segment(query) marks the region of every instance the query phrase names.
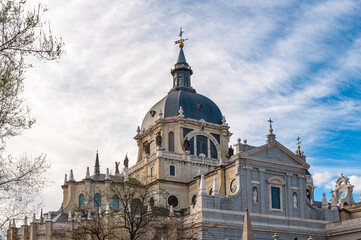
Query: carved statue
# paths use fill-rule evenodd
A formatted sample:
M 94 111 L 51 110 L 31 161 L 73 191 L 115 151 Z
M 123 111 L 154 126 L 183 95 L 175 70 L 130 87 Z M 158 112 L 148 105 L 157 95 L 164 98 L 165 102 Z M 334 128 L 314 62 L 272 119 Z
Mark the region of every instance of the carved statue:
M 148 154 L 150 154 L 150 143 L 147 141 L 146 140 L 143 144 L 143 148 L 145 153 Z
M 124 167 L 127 168 L 128 168 L 129 160 L 127 156 L 127 154 L 124 160 Z
M 115 174 L 120 174 L 119 169 L 120 162 L 115 162 L 115 166 L 116 170 L 115 169 Z
M 234 155 L 234 150 L 231 145 L 228 150 L 228 156 L 230 157 Z
M 188 137 L 186 137 L 183 143 L 183 147 L 185 151 L 189 151 L 190 149 L 190 143 L 188 139 L 186 138 Z
M 297 195 L 295 194 L 293 194 L 293 205 L 296 209 L 298 206 L 298 202 Z
M 258 202 L 258 192 L 257 188 L 254 188 L 253 191 L 253 202 L 256 203 Z
M 156 146 L 159 146 L 159 148 L 162 144 L 162 139 L 161 134 L 159 131 L 156 136 Z

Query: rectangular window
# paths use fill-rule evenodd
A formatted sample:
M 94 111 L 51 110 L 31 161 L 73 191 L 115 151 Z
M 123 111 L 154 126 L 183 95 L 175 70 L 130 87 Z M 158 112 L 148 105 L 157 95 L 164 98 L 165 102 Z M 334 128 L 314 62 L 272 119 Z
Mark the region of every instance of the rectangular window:
M 272 204 L 272 208 L 275 209 L 281 209 L 280 204 L 280 188 L 276 187 L 271 187 L 271 192 Z
M 153 178 L 153 167 L 151 167 L 150 172 L 150 177 Z
M 170 166 L 170 176 L 175 176 L 175 166 Z

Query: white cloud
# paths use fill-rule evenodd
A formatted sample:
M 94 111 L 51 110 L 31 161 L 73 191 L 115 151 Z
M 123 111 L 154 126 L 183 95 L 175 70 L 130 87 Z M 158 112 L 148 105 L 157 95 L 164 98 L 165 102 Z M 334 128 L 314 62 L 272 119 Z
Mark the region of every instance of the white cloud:
M 357 193 L 361 192 L 361 176 L 360 176 L 353 175 L 349 177 L 350 179 L 350 183 L 355 186 L 353 190 L 355 194 L 356 193 Z
M 312 175 L 315 186 L 328 186 L 331 181 L 332 177 L 332 174 L 330 172 L 326 171 L 324 172 L 317 172 Z
M 67 1 L 43 0 L 50 10 L 44 15 L 50 20 L 53 34 L 61 34 L 66 44 L 66 55 L 57 63 L 39 63 L 29 71 L 26 82 L 25 95 L 38 121 L 34 128 L 8 142 L 9 151 L 20 155 L 23 151 L 35 155 L 45 151 L 53 163 L 49 174 L 52 184 L 45 192 L 48 210 L 56 208 L 60 205 L 62 192 L 60 186 L 64 175 L 73 167 L 76 180 L 83 178 L 87 166 L 94 166 L 95 150 L 99 149 L 102 171 L 107 167 L 113 168 L 115 161 L 120 161 L 128 151 L 131 164 L 136 163 L 137 147 L 133 138 L 137 127 L 150 107 L 165 95 L 171 87 L 171 78 L 169 70 L 175 62 L 179 49 L 172 44 L 177 39 L 178 27 L 182 25 L 188 40 L 184 49 L 187 59 L 194 71 L 191 82 L 198 92 L 207 96 L 216 102 L 226 117 L 233 133 L 231 141 L 235 142 L 238 137 L 247 138 L 251 145 L 263 145 L 268 130 L 266 119 L 272 116 L 278 140 L 287 146 L 296 146 L 295 137 L 301 135 L 304 149 L 311 148 L 328 136 L 324 131 L 343 129 L 357 129 L 360 124 L 360 102 L 355 99 L 344 99 L 338 102 L 323 102 L 319 99 L 337 95 L 341 87 L 351 83 L 350 76 L 357 76 L 361 70 L 361 52 L 354 49 L 360 49 L 361 39 L 356 37 L 349 46 L 340 49 L 337 43 L 343 26 L 338 23 L 340 19 L 348 18 L 359 9 L 355 1 L 332 1 L 310 4 L 276 1 L 246 1 L 239 3 L 198 2 L 194 3 L 151 1 L 105 1 L 85 0 Z M 315 168 L 314 180 L 316 185 L 327 186 L 335 176 L 318 164 Z M 312 71 L 314 64 L 325 64 L 321 71 Z M 357 169 L 349 169 L 349 174 L 356 174 Z M 309 162 L 319 161 L 309 156 Z

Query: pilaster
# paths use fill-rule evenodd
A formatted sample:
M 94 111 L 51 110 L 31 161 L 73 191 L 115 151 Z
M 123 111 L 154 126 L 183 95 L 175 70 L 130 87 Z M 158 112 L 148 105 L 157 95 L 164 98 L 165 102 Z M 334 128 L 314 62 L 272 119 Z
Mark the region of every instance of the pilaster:
M 266 213 L 266 205 L 268 205 L 266 200 L 268 195 L 268 191 L 266 187 L 265 174 L 265 169 L 259 168 L 260 176 L 259 196 L 260 211 L 262 215 Z
M 300 215 L 301 218 L 305 218 L 306 202 L 306 191 L 305 176 L 301 175 L 298 175 L 299 181 L 299 186 L 300 190 L 299 195 L 300 203 L 299 201 Z

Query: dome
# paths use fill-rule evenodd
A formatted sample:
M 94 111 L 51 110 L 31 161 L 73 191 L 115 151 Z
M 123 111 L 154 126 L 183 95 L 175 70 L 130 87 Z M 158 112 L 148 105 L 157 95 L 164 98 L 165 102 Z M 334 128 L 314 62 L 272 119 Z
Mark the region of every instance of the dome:
M 178 89 L 170 92 L 162 99 L 151 108 L 147 113 L 143 121 L 142 126 L 142 131 L 147 130 L 150 126 L 155 124 L 155 121 L 159 119 L 159 114 L 161 111 L 164 117 L 173 117 L 179 115 L 179 108 L 182 107 L 183 111 L 183 115 L 187 118 L 199 120 L 203 119 L 204 120 L 209 123 L 222 124 L 222 114 L 219 108 L 213 101 L 206 97 L 193 91 Z
M 171 70 L 171 74 L 173 77 L 173 86 L 167 96 L 166 96 L 153 106 L 147 113 L 143 121 L 141 130 L 143 131 L 148 129 L 152 125 L 160 118 L 159 113 L 162 113 L 164 118 L 178 116 L 180 107 L 182 107 L 184 117 L 197 120 L 201 120 L 202 119 L 207 122 L 217 124 L 222 124 L 222 113 L 216 104 L 208 98 L 196 92 L 191 85 L 191 76 L 193 71 L 187 62 L 183 50 L 183 43 L 184 39 L 181 39 L 180 51 L 178 55 L 177 62 Z

